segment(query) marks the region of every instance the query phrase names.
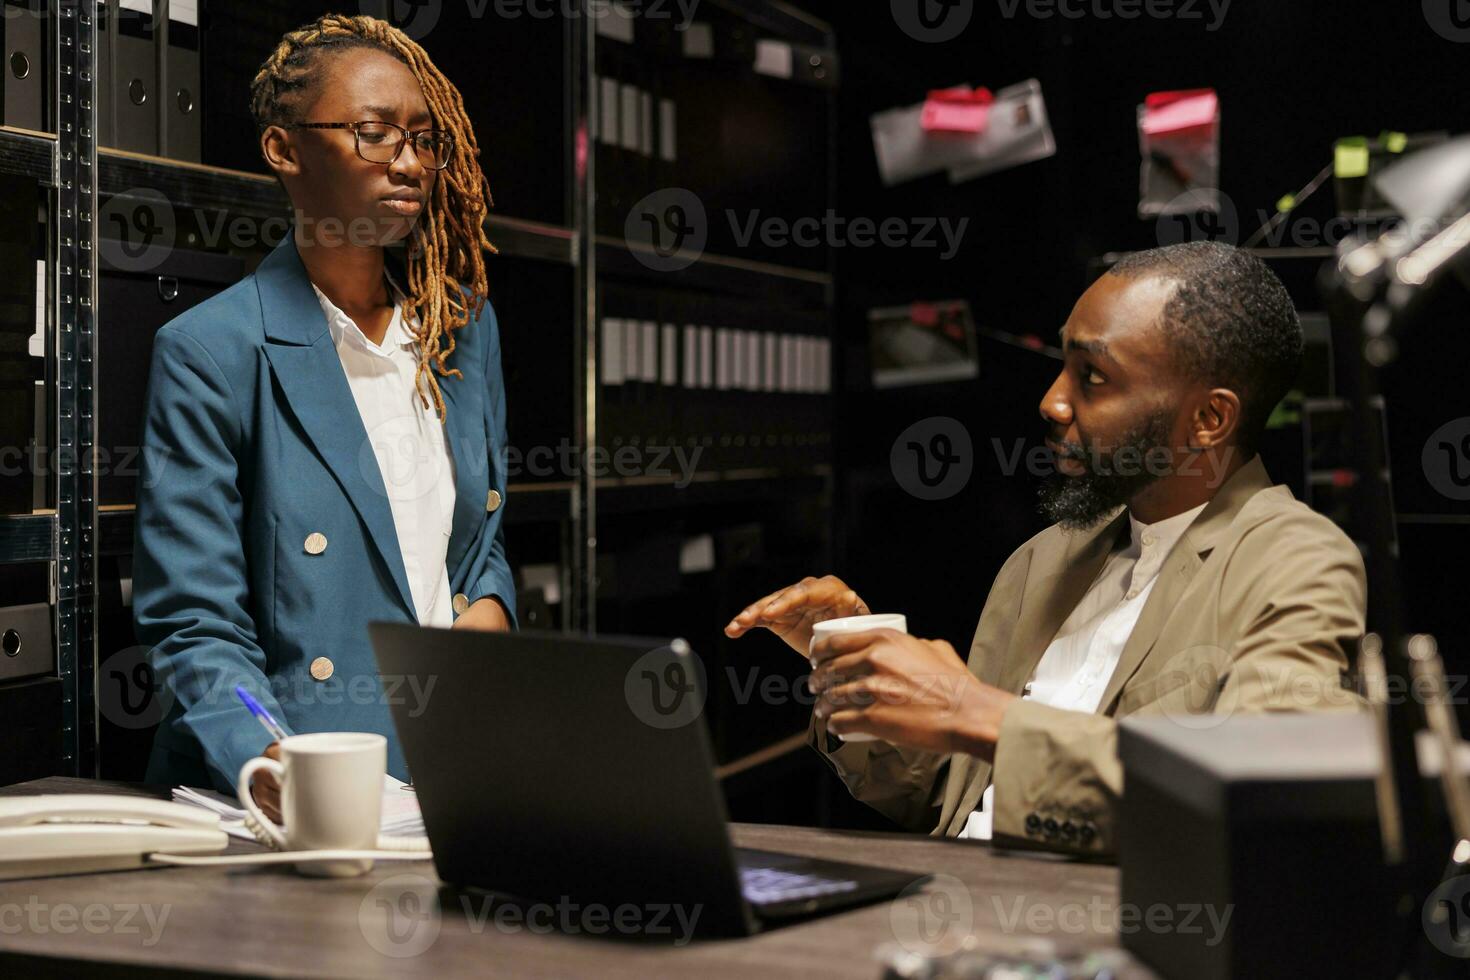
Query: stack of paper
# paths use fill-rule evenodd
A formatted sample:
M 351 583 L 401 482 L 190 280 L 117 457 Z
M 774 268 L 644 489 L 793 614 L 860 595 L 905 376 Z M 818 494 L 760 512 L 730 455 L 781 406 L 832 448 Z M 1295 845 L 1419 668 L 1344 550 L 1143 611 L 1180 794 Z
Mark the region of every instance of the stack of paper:
M 385 773 L 380 830 L 380 839 L 392 839 L 401 846 L 404 842 L 425 838 L 425 831 L 417 795 L 402 782 Z M 246 813 L 236 798 L 211 790 L 176 786 L 172 793 L 173 801 L 202 807 L 221 816 L 221 828 L 230 835 L 244 840 L 258 840 L 245 824 Z

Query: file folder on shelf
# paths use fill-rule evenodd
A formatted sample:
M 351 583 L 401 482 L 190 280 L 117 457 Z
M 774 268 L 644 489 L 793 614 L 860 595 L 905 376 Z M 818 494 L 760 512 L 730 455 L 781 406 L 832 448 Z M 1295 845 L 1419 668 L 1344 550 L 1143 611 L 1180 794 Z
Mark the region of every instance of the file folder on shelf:
M 200 48 L 199 0 L 165 0 L 167 22 L 167 48 L 165 64 L 166 89 L 159 103 L 159 110 L 163 117 L 163 155 L 173 159 L 201 162 L 201 131 Z
M 49 58 L 47 4 L 42 0 L 4 0 L 0 27 L 4 36 L 3 93 L 3 121 L 4 125 L 44 132 Z
M 111 87 L 115 109 L 115 135 L 117 148 L 156 155 L 159 151 L 158 140 L 156 27 L 151 0 L 119 0 L 112 61 L 113 83 Z

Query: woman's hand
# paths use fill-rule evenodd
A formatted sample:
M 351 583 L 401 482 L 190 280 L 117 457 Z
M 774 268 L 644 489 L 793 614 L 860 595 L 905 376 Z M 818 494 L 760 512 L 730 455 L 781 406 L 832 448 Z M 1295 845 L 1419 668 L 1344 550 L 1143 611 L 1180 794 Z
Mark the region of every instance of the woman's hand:
M 738 639 L 753 628 L 764 627 L 781 638 L 803 657 L 807 657 L 815 623 L 831 619 L 870 614 L 868 607 L 843 581 L 831 575 L 820 578 L 808 577 L 791 586 L 772 593 L 753 603 L 737 615 L 725 628 L 725 635 Z
M 254 800 L 268 819 L 277 824 L 283 824 L 281 811 L 280 787 L 274 773 L 262 768 L 253 775 L 251 783 L 251 792 Z M 279 742 L 273 742 L 260 754 L 279 762 L 281 757 Z
M 508 615 L 497 599 L 490 597 L 486 597 L 476 601 L 452 623 L 452 628 L 485 631 L 509 631 L 511 627 Z

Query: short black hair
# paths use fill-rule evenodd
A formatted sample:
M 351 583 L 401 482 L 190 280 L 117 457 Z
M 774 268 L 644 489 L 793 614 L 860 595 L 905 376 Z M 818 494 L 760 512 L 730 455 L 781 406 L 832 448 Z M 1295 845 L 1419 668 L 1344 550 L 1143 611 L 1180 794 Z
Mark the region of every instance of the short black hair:
M 1246 250 L 1218 242 L 1199 240 L 1128 254 L 1109 269 L 1109 274 L 1134 278 L 1156 275 L 1176 282 L 1176 288 L 1164 307 L 1160 322 L 1181 370 L 1194 380 L 1234 390 L 1243 402 L 1239 442 L 1244 451 L 1254 453 L 1273 409 L 1293 387 L 1301 372 L 1304 341 L 1300 320 L 1282 281 L 1258 258 Z

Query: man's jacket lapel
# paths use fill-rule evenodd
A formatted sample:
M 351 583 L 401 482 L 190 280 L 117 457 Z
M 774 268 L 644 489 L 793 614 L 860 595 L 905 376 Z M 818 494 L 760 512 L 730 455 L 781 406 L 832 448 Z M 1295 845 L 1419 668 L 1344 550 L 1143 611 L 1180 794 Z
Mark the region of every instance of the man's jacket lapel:
M 1065 547 L 1033 555 L 1022 592 L 1015 630 L 1008 647 L 981 668 L 980 680 L 1019 696 L 1048 646 L 1097 577 L 1128 519 L 1125 510 L 1095 529 L 1064 536 Z M 991 763 L 960 753 L 951 759 L 941 819 L 935 833 L 940 834 L 956 819 L 962 826 L 979 801 L 991 777 Z

